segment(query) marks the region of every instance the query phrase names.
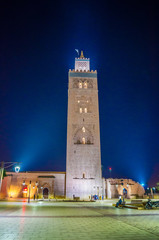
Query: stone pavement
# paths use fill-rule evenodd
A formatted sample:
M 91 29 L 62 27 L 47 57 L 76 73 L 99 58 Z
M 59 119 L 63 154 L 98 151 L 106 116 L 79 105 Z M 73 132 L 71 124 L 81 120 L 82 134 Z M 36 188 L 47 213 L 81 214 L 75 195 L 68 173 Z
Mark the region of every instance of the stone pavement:
M 10 203 L 0 202 L 0 240 L 36 240 L 34 239 L 45 240 L 56 239 L 58 240 L 67 239 L 71 240 L 76 239 L 78 240 L 101 239 L 113 240 L 118 239 L 133 240 L 131 239 L 140 240 L 146 240 L 148 239 L 159 240 L 159 210 L 141 210 L 117 209 L 111 206 L 112 202 L 108 201 L 100 201 L 102 202 L 90 203 L 66 203 L 62 202 L 42 203 L 32 203 L 29 205 L 26 203 Z

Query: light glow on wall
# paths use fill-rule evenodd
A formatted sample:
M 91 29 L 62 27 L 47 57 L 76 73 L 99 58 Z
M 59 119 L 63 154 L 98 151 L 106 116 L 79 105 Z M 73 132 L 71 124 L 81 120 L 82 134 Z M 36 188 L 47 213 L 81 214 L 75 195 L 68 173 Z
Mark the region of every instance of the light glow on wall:
M 19 195 L 21 191 L 21 187 L 13 185 L 11 185 L 9 189 L 7 191 L 9 197 L 11 198 L 15 198 L 19 197 Z

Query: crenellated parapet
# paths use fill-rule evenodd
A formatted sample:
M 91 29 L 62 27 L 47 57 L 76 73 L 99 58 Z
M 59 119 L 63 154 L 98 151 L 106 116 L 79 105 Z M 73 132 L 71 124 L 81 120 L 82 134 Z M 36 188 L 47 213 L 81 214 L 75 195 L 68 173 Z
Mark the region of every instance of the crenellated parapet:
M 97 71 L 95 70 L 94 72 L 93 70 L 89 71 L 83 70 L 85 71 L 80 70 L 76 70 L 75 72 L 74 68 L 72 71 L 70 68 L 69 73 L 69 77 L 77 78 L 75 77 L 80 78 L 97 78 Z
M 76 72 L 81 73 L 79 72 L 92 73 L 97 73 L 97 70 L 90 70 L 92 71 L 88 70 L 89 71 L 83 70 L 84 71 L 80 70 L 76 70 L 75 72 L 75 69 L 71 69 L 73 70 L 69 69 L 69 72 L 74 72 L 72 73 Z

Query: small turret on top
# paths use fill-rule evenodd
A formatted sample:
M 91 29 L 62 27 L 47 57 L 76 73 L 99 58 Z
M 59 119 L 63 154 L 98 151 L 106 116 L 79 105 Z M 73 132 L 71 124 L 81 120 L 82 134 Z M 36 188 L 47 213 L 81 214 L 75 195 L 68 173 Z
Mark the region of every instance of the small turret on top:
M 82 49 L 80 58 L 84 58 L 83 51 Z
M 90 71 L 90 59 L 89 58 L 85 58 L 83 54 L 83 51 L 81 51 L 81 53 L 80 58 L 75 58 L 75 71 L 82 71 L 82 72 L 86 71 L 86 72 Z

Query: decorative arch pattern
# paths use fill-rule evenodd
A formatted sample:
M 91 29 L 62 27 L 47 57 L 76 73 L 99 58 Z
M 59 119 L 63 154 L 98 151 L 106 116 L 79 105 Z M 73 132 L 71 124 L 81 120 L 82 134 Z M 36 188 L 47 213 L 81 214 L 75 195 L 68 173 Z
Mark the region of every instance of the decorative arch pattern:
M 80 96 L 76 98 L 75 111 L 75 112 L 84 113 L 91 113 L 92 111 L 92 101 L 91 97 L 85 96 Z
M 74 139 L 74 144 L 84 144 L 82 145 L 89 144 L 93 144 L 94 141 L 92 132 L 88 129 L 83 126 L 84 127 L 82 127 L 75 132 Z
M 73 88 L 79 88 L 88 89 L 93 88 L 93 83 L 92 79 L 74 79 L 73 82 Z

